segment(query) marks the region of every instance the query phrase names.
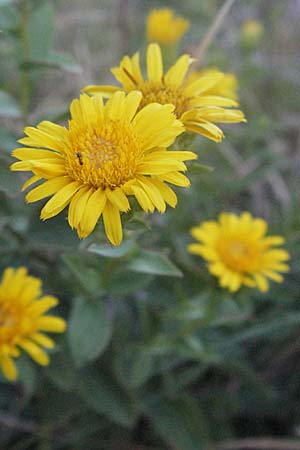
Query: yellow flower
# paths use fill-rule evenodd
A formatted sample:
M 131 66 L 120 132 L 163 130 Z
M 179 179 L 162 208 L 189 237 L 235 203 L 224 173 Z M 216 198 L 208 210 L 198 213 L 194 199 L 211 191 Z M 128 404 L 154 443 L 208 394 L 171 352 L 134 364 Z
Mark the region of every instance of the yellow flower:
M 251 19 L 247 19 L 242 23 L 241 30 L 241 34 L 242 42 L 247 45 L 251 46 L 255 46 L 258 44 L 262 37 L 264 32 L 264 28 L 261 22 Z
M 27 274 L 27 269 L 23 267 L 16 269 L 10 267 L 5 269 L 0 286 L 0 367 L 8 380 L 16 380 L 18 373 L 13 359 L 18 357 L 23 349 L 37 363 L 44 366 L 49 363 L 49 355 L 41 348 L 52 349 L 54 346 L 54 341 L 47 336 L 44 332 L 51 332 L 60 333 L 64 331 L 66 327 L 65 321 L 61 318 L 44 314 L 51 308 L 58 304 L 58 300 L 52 296 L 41 296 L 41 280 Z
M 188 21 L 181 17 L 175 15 L 173 10 L 169 8 L 163 8 L 161 9 L 155 9 L 151 10 L 146 20 L 147 36 L 148 41 L 156 42 L 166 46 L 170 46 L 177 43 L 190 27 L 189 21 Z
M 101 96 L 90 97 L 85 94 L 71 104 L 71 119 L 67 128 L 45 121 L 39 124 L 37 128 L 29 127 L 25 128 L 26 137 L 18 141 L 28 147 L 15 149 L 12 154 L 21 161 L 12 164 L 11 169 L 17 171 L 32 171 L 34 176 L 23 185 L 23 189 L 42 179 L 47 179 L 26 195 L 27 202 L 34 202 L 53 195 L 43 208 L 40 215 L 43 220 L 53 217 L 69 205 L 68 220 L 71 227 L 76 229 L 80 238 L 87 237 L 94 229 L 102 214 L 106 234 L 112 245 L 119 245 L 122 239 L 122 228 L 120 212 L 126 212 L 131 208 L 127 196 L 134 195 L 143 210 L 153 212 L 155 208 L 161 213 L 165 212 L 166 203 L 175 208 L 177 201 L 176 195 L 166 182 L 179 186 L 189 187 L 189 180 L 181 173 L 187 169 L 183 161 L 197 158 L 194 153 L 185 151 L 168 151 L 167 149 L 183 130 L 182 124 L 175 118 L 173 105 L 161 105 L 153 103 L 137 111 L 142 97 L 141 93 L 135 91 L 128 94 L 118 91 L 103 105 Z
M 210 89 L 206 91 L 206 95 L 213 96 L 217 96 L 226 97 L 230 99 L 238 101 L 238 96 L 237 92 L 238 88 L 238 81 L 235 75 L 231 73 L 223 73 L 224 77 Z M 195 81 L 199 78 L 203 76 L 209 75 L 213 75 L 221 72 L 216 68 L 210 67 L 212 68 L 203 69 L 199 71 L 192 71 L 187 79 L 190 83 Z
M 158 44 L 149 44 L 147 52 L 147 67 L 148 79 L 144 80 L 141 72 L 138 52 L 131 58 L 125 56 L 122 60 L 119 67 L 113 67 L 112 72 L 118 81 L 122 84 L 122 88 L 109 85 L 90 85 L 83 90 L 91 95 L 100 93 L 108 98 L 114 92 L 123 88 L 126 93 L 138 89 L 143 95 L 141 107 L 153 102 L 157 102 L 161 104 L 174 104 L 176 117 L 183 123 L 185 129 L 205 136 L 217 142 L 221 141 L 223 137 L 223 131 L 213 123 L 217 122 L 228 123 L 245 122 L 244 114 L 239 110 L 231 108 L 238 106 L 236 100 L 216 95 L 206 95 L 209 91 L 222 81 L 224 74 L 220 72 L 201 76 L 194 81 L 185 80 L 189 66 L 193 60 L 186 54 L 181 56 L 173 66 L 164 75 L 161 50 Z
M 226 287 L 232 292 L 237 291 L 243 284 L 250 287 L 256 287 L 261 291 L 267 291 L 269 287 L 267 278 L 277 282 L 283 282 L 283 277 L 279 272 L 286 272 L 289 268 L 286 262 L 289 258 L 289 254 L 285 250 L 273 248 L 285 242 L 281 236 L 266 236 L 267 230 L 267 223 L 262 219 L 252 217 L 250 213 L 244 212 L 240 217 L 232 213 L 221 213 L 218 222 L 212 221 L 203 222 L 199 226 L 192 228 L 191 234 L 199 243 L 190 244 L 188 248 L 189 252 L 201 256 L 208 261 L 208 270 L 219 279 L 221 287 Z

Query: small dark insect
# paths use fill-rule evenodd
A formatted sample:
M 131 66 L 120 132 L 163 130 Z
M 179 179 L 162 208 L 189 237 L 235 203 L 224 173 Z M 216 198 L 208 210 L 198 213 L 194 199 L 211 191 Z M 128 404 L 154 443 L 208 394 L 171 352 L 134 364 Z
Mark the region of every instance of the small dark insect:
M 76 155 L 79 161 L 79 164 L 82 165 L 83 165 L 82 156 L 81 152 L 77 152 Z

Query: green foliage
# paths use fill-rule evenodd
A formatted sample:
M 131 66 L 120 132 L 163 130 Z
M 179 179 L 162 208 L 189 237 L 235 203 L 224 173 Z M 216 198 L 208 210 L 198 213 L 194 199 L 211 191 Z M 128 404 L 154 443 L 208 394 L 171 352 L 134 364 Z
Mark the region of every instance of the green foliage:
M 56 347 L 49 351 L 51 364 L 42 368 L 23 355 L 16 361 L 20 375 L 17 383 L 8 383 L 0 372 L 0 448 L 7 450 L 203 450 L 228 447 L 221 441 L 263 436 L 289 437 L 298 442 L 300 414 L 299 350 L 299 244 L 299 114 L 299 8 L 296 3 L 274 0 L 270 9 L 268 0 L 256 0 L 233 9 L 204 56 L 203 66 L 218 66 L 224 71 L 236 73 L 240 86 L 240 102 L 248 124 L 224 126 L 226 139 L 218 144 L 201 137 L 186 135 L 175 143 L 178 149 L 186 148 L 198 154 L 199 160 L 188 162 L 189 190 L 177 189 L 178 205 L 164 214 L 147 215 L 135 210 L 122 215 L 125 236 L 121 246 L 115 248 L 106 243 L 101 223 L 90 237 L 80 242 L 68 225 L 65 213 L 44 223 L 38 218 L 41 205 L 26 205 L 20 189 L 26 177 L 9 171 L 11 149 L 16 148 L 24 126 L 36 124 L 43 119 L 67 125 L 69 101 L 78 95 L 85 83 L 108 82 L 108 68 L 116 65 L 123 53 L 133 54 L 141 45 L 144 34 L 144 19 L 149 7 L 168 4 L 191 21 L 192 27 L 181 48 L 192 50 L 202 38 L 223 2 L 210 0 L 179 2 L 96 2 L 33 0 L 0 0 L 0 56 L 2 63 L 0 77 L 0 229 L 1 273 L 7 265 L 24 266 L 43 280 L 45 292 L 60 299 L 59 314 L 68 320 L 68 328 L 64 336 L 55 337 Z M 214 220 L 221 211 L 245 211 L 268 220 L 271 233 L 286 236 L 286 247 L 291 254 L 291 269 L 282 285 L 273 283 L 265 295 L 246 288 L 235 294 L 222 290 L 201 259 L 187 253 L 191 227 L 204 220 Z M 258 17 L 265 27 L 265 37 L 258 47 L 245 49 L 240 39 L 241 19 Z

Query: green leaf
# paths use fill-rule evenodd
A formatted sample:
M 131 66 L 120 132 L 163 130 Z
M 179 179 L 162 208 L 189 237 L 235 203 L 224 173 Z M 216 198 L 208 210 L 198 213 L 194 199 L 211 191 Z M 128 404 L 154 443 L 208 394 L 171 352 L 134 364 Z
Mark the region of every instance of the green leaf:
M 25 395 L 27 401 L 29 401 L 35 391 L 37 383 L 37 377 L 36 368 L 31 360 L 27 356 L 23 355 L 15 361 L 18 367 L 19 375 L 18 382 L 22 383 Z
M 87 249 L 88 252 L 94 253 L 103 256 L 111 258 L 120 258 L 127 255 L 137 248 L 136 243 L 132 240 L 124 240 L 119 247 L 114 247 L 108 244 L 103 244 L 103 245 L 92 243 Z
M 133 272 L 128 271 L 121 267 L 119 267 L 114 269 L 114 270 L 110 277 L 109 281 L 106 286 L 107 292 L 112 295 L 118 295 L 123 296 L 136 293 L 141 290 L 146 288 L 150 284 L 153 279 L 153 275 L 144 274 L 140 274 L 138 276 Z
M 112 333 L 112 323 L 108 316 L 106 307 L 102 300 L 98 299 L 94 301 L 87 301 L 80 297 L 75 300 L 69 321 L 68 334 L 68 338 L 71 350 L 76 366 L 81 367 L 94 360 L 101 355 L 109 343 Z
M 114 365 L 115 371 L 117 377 L 124 386 L 128 386 L 132 388 L 136 388 L 140 386 L 146 382 L 148 378 L 152 375 L 153 371 L 154 359 L 152 355 L 148 352 L 143 349 L 138 345 L 129 345 L 128 347 L 124 348 L 117 353 L 115 359 Z
M 28 26 L 28 37 L 30 53 L 30 58 L 34 60 L 34 59 L 45 58 L 48 54 L 53 46 L 54 38 L 54 9 L 52 3 L 47 1 L 48 2 L 41 2 L 38 8 L 33 8 L 29 21 Z
M 214 168 L 210 166 L 203 165 L 199 163 L 193 162 L 189 168 L 189 173 L 197 173 L 195 174 L 204 173 L 208 173 L 214 171 Z
M 62 255 L 62 259 L 72 273 L 80 283 L 87 293 L 94 298 L 96 292 L 98 297 L 105 293 L 102 283 L 102 277 L 98 270 L 102 267 L 96 262 L 91 260 L 93 256 L 83 252 L 78 252 L 74 254 L 66 254 Z
M 59 389 L 69 392 L 76 388 L 77 382 L 77 375 L 72 358 L 68 350 L 65 345 L 64 348 L 60 351 L 51 356 L 51 364 L 44 369 L 45 372 L 48 377 Z
M 150 417 L 155 429 L 173 450 L 205 450 L 209 441 L 209 430 L 206 422 L 205 415 L 196 401 L 189 397 L 183 397 L 177 400 L 157 399 L 149 404 L 146 408 L 146 412 Z
M 172 263 L 166 255 L 156 252 L 143 250 L 145 251 L 141 251 L 139 255 L 131 260 L 127 266 L 128 269 L 135 272 L 155 275 L 177 277 L 182 277 L 183 275 L 181 271 Z
M 57 69 L 64 70 L 68 72 L 77 74 L 82 71 L 81 67 L 70 54 L 61 52 L 51 52 L 38 58 L 32 58 L 22 63 L 21 68 L 24 70 L 41 69 L 45 68 L 52 69 Z
M 0 90 L 0 116 L 15 118 L 18 118 L 22 117 L 22 112 L 16 100 L 11 95 L 6 92 L 2 90 Z
M 103 414 L 108 417 L 116 423 L 126 427 L 132 427 L 136 419 L 136 414 L 131 400 L 111 378 L 104 375 L 102 371 L 96 371 L 95 369 L 82 371 L 82 377 L 78 387 L 79 394 L 89 407 L 98 413 Z

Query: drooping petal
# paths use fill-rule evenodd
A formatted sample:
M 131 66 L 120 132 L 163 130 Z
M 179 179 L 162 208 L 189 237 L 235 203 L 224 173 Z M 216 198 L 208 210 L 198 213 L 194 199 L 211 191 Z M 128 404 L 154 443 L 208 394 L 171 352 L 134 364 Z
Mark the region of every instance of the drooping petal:
M 121 245 L 122 237 L 122 227 L 119 209 L 109 201 L 108 200 L 103 211 L 103 221 L 106 235 L 111 243 L 115 246 Z

